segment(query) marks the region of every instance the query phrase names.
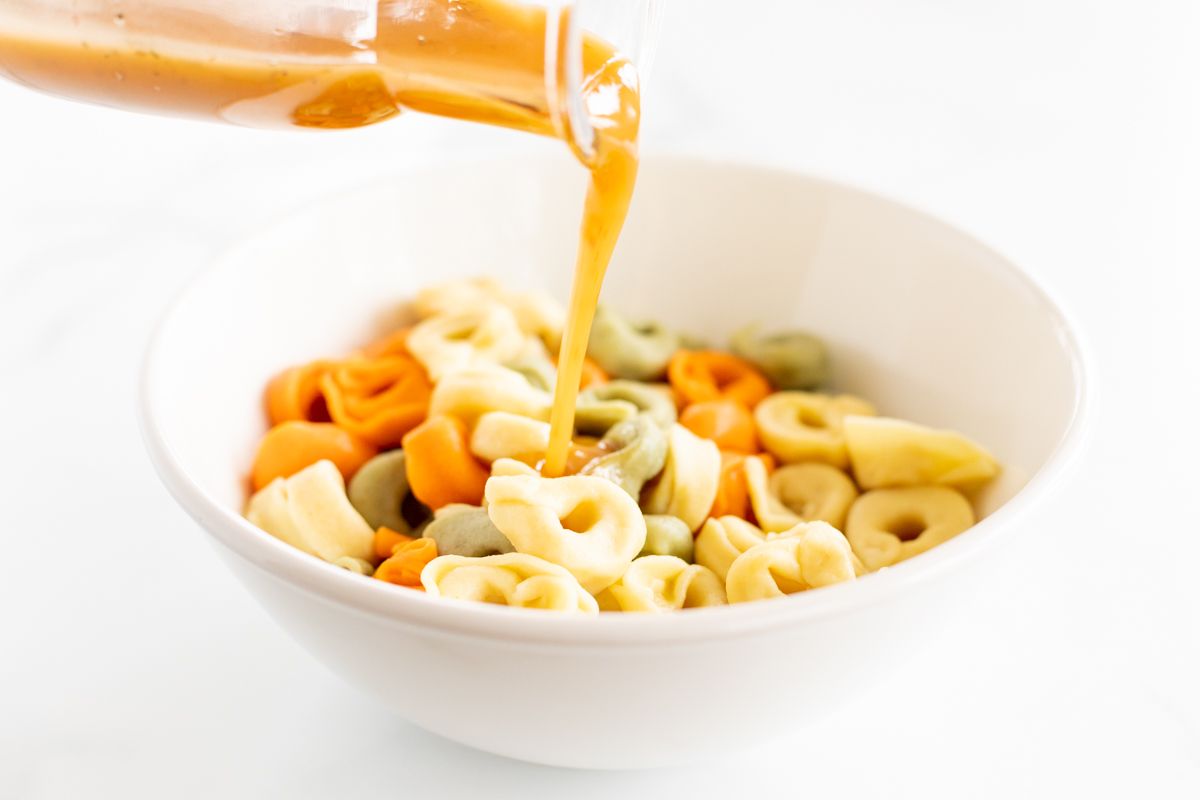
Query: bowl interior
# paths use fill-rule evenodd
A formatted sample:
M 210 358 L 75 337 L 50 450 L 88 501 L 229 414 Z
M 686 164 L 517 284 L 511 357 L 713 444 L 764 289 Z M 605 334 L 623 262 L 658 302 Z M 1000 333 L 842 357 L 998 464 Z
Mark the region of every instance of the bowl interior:
M 1011 499 L 1052 455 L 1074 422 L 1082 386 L 1075 344 L 1057 310 L 1036 287 L 997 255 L 963 234 L 912 210 L 852 189 L 775 170 L 681 159 L 646 161 L 630 218 L 605 286 L 604 299 L 626 313 L 663 321 L 718 343 L 741 325 L 759 321 L 769 328 L 795 326 L 817 333 L 832 346 L 835 388 L 869 397 L 883 413 L 962 431 L 991 448 L 1005 466 L 1004 475 L 977 500 L 987 514 Z M 237 512 L 245 501 L 246 476 L 265 423 L 261 399 L 266 380 L 287 365 L 347 352 L 404 319 L 404 300 L 422 285 L 459 276 L 494 274 L 511 285 L 544 287 L 566 301 L 585 177 L 564 158 L 430 168 L 342 195 L 290 217 L 241 244 L 186 292 L 163 323 L 153 349 L 145 389 L 150 422 L 178 470 L 214 503 Z

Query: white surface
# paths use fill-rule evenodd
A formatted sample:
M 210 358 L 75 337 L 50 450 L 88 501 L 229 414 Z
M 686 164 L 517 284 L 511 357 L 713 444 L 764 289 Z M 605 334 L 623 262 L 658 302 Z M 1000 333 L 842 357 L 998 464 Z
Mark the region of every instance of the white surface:
M 881 0 L 758 2 L 754 19 L 729 22 L 726 3 L 687 1 L 671 8 L 651 96 L 650 146 L 755 157 L 835 175 L 914 202 L 980 236 L 1032 271 L 1071 307 L 1089 335 L 1099 369 L 1097 433 L 1082 471 L 1053 507 L 1061 531 L 1010 555 L 1005 590 L 987 595 L 942 640 L 829 724 L 796 733 L 737 761 L 680 771 L 604 775 L 541 769 L 469 752 L 386 717 L 310 660 L 242 592 L 154 479 L 134 426 L 134 376 L 148 327 L 177 286 L 233 236 L 303 201 L 432 154 L 541 149 L 517 135 L 413 119 L 345 135 L 283 135 L 132 116 L 63 103 L 0 85 L 0 364 L 4 373 L 0 524 L 0 797 L 319 796 L 360 793 L 457 796 L 484 791 L 546 798 L 733 794 L 744 785 L 816 796 L 1008 796 L 1016 792 L 1193 797 L 1200 789 L 1200 585 L 1200 530 L 1190 503 L 1198 470 L 1200 379 L 1193 349 L 1200 334 L 1192 309 L 1200 290 L 1199 49 L 1200 11 L 1188 0 L 1150 2 Z M 702 58 L 709 43 L 728 55 L 729 76 Z
M 954 428 L 988 444 L 1005 469 L 979 501 L 990 514 L 980 525 L 919 558 L 876 575 L 781 602 L 746 604 L 679 615 L 604 615 L 599 619 L 454 603 L 360 578 L 305 555 L 242 520 L 245 472 L 265 428 L 262 412 L 262 382 L 282 368 L 319 354 L 345 352 L 394 328 L 394 309 L 380 306 L 382 298 L 413 298 L 428 282 L 432 263 L 444 281 L 480 274 L 568 292 L 561 266 L 572 262 L 582 175 L 563 169 L 564 155 L 422 170 L 331 199 L 243 241 L 187 291 L 156 333 L 142 388 L 149 450 L 171 492 L 225 549 L 233 572 L 287 632 L 346 681 L 423 728 L 494 753 L 554 766 L 620 768 L 674 765 L 756 747 L 868 691 L 988 584 L 1000 549 L 1046 533 L 1043 501 L 1062 486 L 1063 466 L 1079 453 L 1083 380 L 1078 347 L 1058 311 L 1009 263 L 959 232 L 874 196 L 778 171 L 679 158 L 646 159 L 636 199 L 605 287 L 606 297 L 639 318 L 651 314 L 670 328 L 722 337 L 759 319 L 820 330 L 830 345 L 837 389 L 870 398 L 888 413 Z M 748 239 L 756 242 L 756 259 L 734 271 Z M 420 692 L 394 677 L 399 666 L 420 679 Z M 616 570 L 617 577 L 643 544 L 639 539 Z M 1029 390 L 1025 397 L 1005 396 L 1015 381 Z M 340 263 L 337 282 L 328 280 L 332 262 Z M 456 236 L 465 221 L 473 235 Z

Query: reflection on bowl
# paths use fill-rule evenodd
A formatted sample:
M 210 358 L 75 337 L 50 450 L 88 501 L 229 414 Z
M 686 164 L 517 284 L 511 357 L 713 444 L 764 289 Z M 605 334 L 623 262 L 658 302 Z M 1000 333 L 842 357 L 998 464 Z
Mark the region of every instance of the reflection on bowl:
M 1006 470 L 978 501 L 982 523 L 929 553 L 854 582 L 767 602 L 658 615 L 561 616 L 545 612 L 444 601 L 351 574 L 292 548 L 241 519 L 247 469 L 265 425 L 260 393 L 266 379 L 286 365 L 350 350 L 397 323 L 403 300 L 432 281 L 491 272 L 510 284 L 544 286 L 564 298 L 569 283 L 583 175 L 549 159 L 428 169 L 341 196 L 302 212 L 242 243 L 189 288 L 167 316 L 152 343 L 143 378 L 143 426 L 152 457 L 168 489 L 212 537 L 232 570 L 288 633 L 345 679 L 419 726 L 483 750 L 546 764 L 585 767 L 642 767 L 681 762 L 740 747 L 814 719 L 860 690 L 933 629 L 988 561 L 990 545 L 1038 522 L 1033 511 L 1079 443 L 1084 390 L 1081 353 L 1059 309 L 1015 267 L 972 239 L 919 213 L 853 189 L 777 170 L 684 159 L 649 159 L 605 291 L 606 298 L 626 311 L 718 340 L 754 319 L 802 327 L 824 336 L 834 355 L 833 387 L 874 399 L 884 413 L 961 431 L 992 449 Z

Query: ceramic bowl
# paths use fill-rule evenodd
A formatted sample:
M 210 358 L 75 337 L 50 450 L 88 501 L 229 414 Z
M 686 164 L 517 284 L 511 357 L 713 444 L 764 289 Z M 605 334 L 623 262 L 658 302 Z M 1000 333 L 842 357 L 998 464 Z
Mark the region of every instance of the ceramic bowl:
M 1079 342 L 1059 309 L 1021 270 L 962 232 L 894 202 L 837 184 L 774 169 L 690 159 L 648 159 L 604 292 L 607 302 L 631 315 L 655 319 L 716 341 L 750 321 L 822 334 L 832 349 L 835 388 L 871 398 L 884 413 L 963 432 L 990 447 L 1005 466 L 1003 477 L 978 499 L 983 521 L 954 540 L 907 562 L 849 583 L 771 601 L 663 615 L 604 615 L 588 618 L 439 599 L 343 571 L 278 541 L 241 518 L 249 466 L 265 424 L 261 395 L 267 378 L 288 365 L 347 352 L 403 320 L 405 299 L 430 282 L 488 273 L 516 286 L 540 286 L 565 299 L 570 280 L 585 176 L 563 157 L 428 168 L 329 199 L 245 240 L 193 283 L 169 312 L 152 341 L 143 377 L 143 427 L 151 456 L 169 491 L 210 536 L 229 567 L 286 631 L 318 659 L 385 707 L 427 730 L 480 749 L 532 762 L 575 767 L 630 768 L 677 763 L 744 746 L 822 717 L 912 651 L 952 608 L 961 608 L 999 542 L 1020 548 L 1019 531 L 1038 526 L 1037 508 L 1052 492 L 1080 438 L 1085 383 Z

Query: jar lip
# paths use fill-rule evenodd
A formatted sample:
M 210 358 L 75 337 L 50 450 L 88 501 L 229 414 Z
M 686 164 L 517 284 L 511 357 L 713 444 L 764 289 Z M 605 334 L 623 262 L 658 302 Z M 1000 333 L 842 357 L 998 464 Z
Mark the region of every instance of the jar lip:
M 548 108 L 555 130 L 584 165 L 589 165 L 596 156 L 596 133 L 587 114 L 583 99 L 582 30 L 576 10 L 579 0 L 555 0 L 547 10 L 545 49 L 545 76 Z

